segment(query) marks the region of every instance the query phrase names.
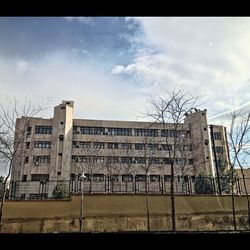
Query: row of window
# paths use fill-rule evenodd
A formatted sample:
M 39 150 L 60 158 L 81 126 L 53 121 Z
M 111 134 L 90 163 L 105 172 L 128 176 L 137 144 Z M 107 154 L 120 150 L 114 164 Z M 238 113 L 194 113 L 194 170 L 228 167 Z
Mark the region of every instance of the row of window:
M 42 155 L 43 156 L 33 156 L 33 162 L 34 164 L 43 163 L 50 163 L 51 159 L 51 158 L 50 156 L 46 156 Z M 24 160 L 24 163 L 29 163 L 29 156 L 26 156 Z
M 112 163 L 131 164 L 171 164 L 172 160 L 171 158 L 147 157 L 149 158 L 141 157 L 112 157 L 92 156 L 79 156 L 73 155 L 71 159 L 72 159 L 72 163 L 104 163 L 108 164 Z M 193 164 L 193 158 L 189 159 L 183 158 L 184 159 L 176 158 L 175 161 L 177 165 L 182 165 L 186 164 L 191 165 Z
M 93 181 L 98 182 L 98 181 L 102 182 L 106 179 L 104 174 L 95 174 L 89 175 L 91 174 L 85 174 L 86 177 L 85 181 Z M 49 174 L 31 174 L 31 181 L 49 181 Z M 158 175 L 148 175 L 150 183 L 151 182 L 160 182 L 162 176 Z M 124 173 L 122 176 L 121 174 L 122 180 L 123 181 L 128 182 L 132 182 L 134 178 L 134 176 L 130 174 L 125 175 Z M 138 181 L 145 181 L 147 180 L 147 176 L 142 174 L 139 174 L 135 175 L 135 180 Z M 107 177 L 112 181 L 117 182 L 119 181 L 119 176 L 115 174 Z M 182 178 L 186 183 L 189 180 L 188 176 L 182 176 L 178 175 L 176 177 L 179 183 Z M 76 180 L 80 180 L 79 175 L 73 174 L 71 174 L 70 179 L 71 181 Z M 172 180 L 170 175 L 164 175 L 163 177 L 164 181 L 168 182 L 168 181 Z M 27 175 L 23 175 L 22 177 L 22 181 L 27 181 Z M 194 176 L 191 176 L 191 179 L 194 183 L 195 178 Z
M 122 176 L 121 174 L 121 180 L 125 182 L 132 182 L 134 178 L 136 182 L 137 181 L 141 181 L 143 182 L 147 181 L 147 175 L 142 174 L 138 174 L 134 176 L 131 174 L 126 174 L 128 175 L 123 174 Z M 86 178 L 85 181 L 90 181 L 101 182 L 105 181 L 105 175 L 103 174 L 85 174 Z M 160 182 L 161 178 L 161 176 L 159 175 L 150 175 L 149 174 L 148 179 L 150 182 Z M 118 182 L 119 181 L 119 177 L 117 174 L 106 177 L 110 180 L 114 182 Z M 177 175 L 179 176 L 176 176 L 178 182 L 180 182 L 182 178 L 184 182 L 188 182 L 189 178 L 189 176 L 183 176 Z M 169 175 L 165 175 L 164 174 L 163 179 L 166 182 L 170 182 L 171 180 L 171 176 Z M 71 177 L 70 177 L 72 181 L 77 180 L 79 180 L 79 175 L 71 174 Z M 193 182 L 195 181 L 195 176 L 191 176 L 192 183 Z
M 158 137 L 159 133 L 158 129 L 141 129 L 121 128 L 107 128 L 107 130 L 106 131 L 104 127 L 78 127 L 74 126 L 73 129 L 73 133 L 76 134 L 82 134 L 101 135 L 122 136 L 132 136 L 134 130 L 134 136 L 139 136 Z M 190 131 L 184 130 L 178 130 L 180 131 L 172 130 L 160 130 L 160 136 L 163 137 L 176 137 L 181 134 L 185 136 L 186 137 L 190 137 Z
M 146 149 L 153 150 L 161 150 L 172 151 L 173 149 L 173 145 L 165 144 L 155 144 L 135 143 L 136 144 L 128 143 L 111 143 L 99 142 L 95 142 L 92 144 L 91 142 L 87 142 L 79 141 L 81 142 L 73 141 L 72 143 L 72 147 L 75 148 L 91 148 L 91 147 L 95 148 L 99 148 L 104 149 L 104 148 L 111 149 L 131 149 L 142 150 Z M 176 145 L 176 150 L 183 151 L 192 151 L 192 145 Z
M 107 132 L 105 132 L 105 128 L 103 127 L 80 127 L 78 130 L 78 127 L 74 126 L 73 129 L 73 133 L 75 134 L 79 133 L 81 134 L 102 135 L 124 136 L 132 136 L 132 130 L 134 130 L 134 135 L 137 136 L 141 136 L 158 137 L 159 135 L 158 133 L 158 129 L 142 129 L 120 128 L 108 128 Z M 186 137 L 190 137 L 190 131 L 184 130 L 160 130 L 160 136 L 163 137 L 176 137 L 180 135 L 184 135 Z M 52 126 L 35 126 L 35 133 L 38 134 L 52 134 L 53 128 Z M 214 140 L 220 140 L 222 139 L 221 132 L 213 132 L 213 136 Z M 31 133 L 31 128 L 33 127 L 28 127 L 27 130 L 27 134 L 30 135 Z

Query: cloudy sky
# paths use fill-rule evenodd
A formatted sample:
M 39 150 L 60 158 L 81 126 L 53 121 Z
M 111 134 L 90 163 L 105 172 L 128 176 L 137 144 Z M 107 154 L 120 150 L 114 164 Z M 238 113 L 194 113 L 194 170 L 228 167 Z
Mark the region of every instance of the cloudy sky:
M 171 90 L 177 85 L 181 86 L 200 98 L 203 108 L 207 108 L 209 118 L 217 117 L 233 108 L 250 107 L 250 18 L 231 18 L 151 17 L 139 18 L 109 17 L 0 17 L 0 103 L 7 104 L 15 98 L 21 101 L 27 97 L 34 103 L 50 107 L 44 116 L 51 117 L 53 111 L 52 107 L 58 104 L 63 100 L 75 100 L 75 118 L 126 120 L 136 120 L 145 109 L 148 97 L 163 94 L 167 90 Z

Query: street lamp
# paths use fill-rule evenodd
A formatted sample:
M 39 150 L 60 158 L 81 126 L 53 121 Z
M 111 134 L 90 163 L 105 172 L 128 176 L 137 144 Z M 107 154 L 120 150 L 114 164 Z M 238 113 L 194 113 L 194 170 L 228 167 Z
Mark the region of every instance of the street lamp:
M 83 185 L 81 185 L 81 202 L 80 217 L 80 233 L 84 232 L 83 231 Z M 87 178 L 84 173 L 82 173 L 79 178 L 80 178 L 80 181 L 85 180 Z

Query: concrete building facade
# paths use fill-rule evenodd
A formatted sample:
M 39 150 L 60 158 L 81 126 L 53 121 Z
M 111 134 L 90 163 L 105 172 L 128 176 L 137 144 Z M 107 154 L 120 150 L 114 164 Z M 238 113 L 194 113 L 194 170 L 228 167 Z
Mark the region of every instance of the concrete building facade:
M 64 101 L 54 108 L 54 116 L 50 119 L 46 119 L 34 117 L 29 119 L 29 125 L 25 127 L 26 135 L 23 139 L 22 153 L 15 159 L 10 180 L 36 181 L 45 180 L 73 180 L 82 172 L 95 178 L 101 178 L 102 174 L 121 175 L 152 175 L 152 180 L 159 175 L 170 176 L 170 162 L 174 151 L 176 152 L 175 159 L 175 176 L 187 175 L 196 176 L 201 172 L 209 176 L 216 176 L 218 158 L 222 155 L 227 162 L 228 156 L 228 151 L 226 135 L 226 129 L 220 125 L 207 125 L 207 115 L 206 110 L 195 110 L 186 115 L 185 121 L 179 125 L 176 131 L 174 125 L 169 123 L 164 130 L 161 124 L 153 124 L 149 122 L 115 121 L 102 120 L 74 119 L 74 101 Z M 17 129 L 22 127 L 24 118 L 19 118 L 16 123 Z M 178 146 L 177 150 L 173 148 Z

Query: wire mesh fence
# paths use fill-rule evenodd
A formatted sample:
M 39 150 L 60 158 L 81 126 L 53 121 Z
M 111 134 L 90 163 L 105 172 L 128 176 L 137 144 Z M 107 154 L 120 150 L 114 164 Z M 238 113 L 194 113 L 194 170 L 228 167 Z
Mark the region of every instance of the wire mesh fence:
M 69 199 L 71 194 L 147 194 L 171 194 L 171 176 L 166 175 L 164 176 L 151 175 L 147 176 L 119 175 L 99 175 L 99 179 L 89 175 L 87 179 L 76 178 L 73 180 L 65 180 L 61 181 L 57 180 L 51 180 L 47 181 L 43 180 L 39 181 L 11 181 L 8 190 L 7 199 Z M 222 177 L 218 178 L 214 177 L 175 176 L 174 179 L 174 194 L 191 195 L 201 194 L 220 195 L 224 195 L 231 194 L 233 190 L 235 195 L 242 195 L 246 194 L 243 178 L 235 178 L 233 182 L 233 189 L 232 188 L 232 182 Z M 250 192 L 250 178 L 245 178 L 245 181 L 247 192 Z

